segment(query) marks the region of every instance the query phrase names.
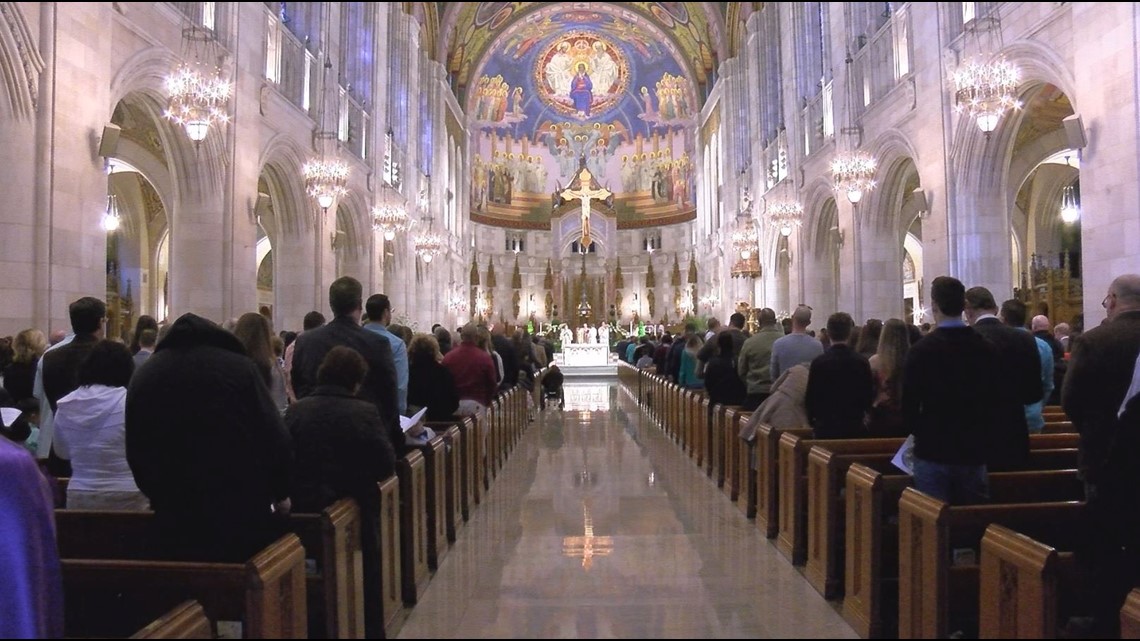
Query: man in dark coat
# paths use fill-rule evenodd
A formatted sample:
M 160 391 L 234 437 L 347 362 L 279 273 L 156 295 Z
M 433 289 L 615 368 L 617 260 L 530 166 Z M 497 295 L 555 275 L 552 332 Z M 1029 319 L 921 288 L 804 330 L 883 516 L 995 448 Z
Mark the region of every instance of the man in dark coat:
M 502 325 L 496 325 L 492 332 L 492 342 L 494 351 L 499 354 L 502 361 L 504 375 L 499 387 L 504 391 L 518 385 L 520 364 L 518 355 L 510 338 L 506 336 Z
M 102 300 L 92 297 L 82 297 L 69 305 L 69 314 L 74 336 L 70 342 L 57 348 L 49 350 L 42 356 L 42 382 L 45 395 L 52 412 L 56 411 L 58 401 L 78 387 L 77 378 L 79 366 L 87 357 L 95 345 L 103 338 L 106 307 Z M 72 475 L 69 461 L 57 458 L 54 447 L 50 451 L 48 467 L 50 473 L 56 476 L 65 477 Z M 53 434 L 47 434 L 40 437 L 50 439 Z
M 292 381 L 297 398 L 301 399 L 311 393 L 316 385 L 318 369 L 332 347 L 341 345 L 353 348 L 363 356 L 368 366 L 368 373 L 357 397 L 373 402 L 377 407 L 398 458 L 407 452 L 404 435 L 399 423 L 396 370 L 390 343 L 379 335 L 364 329 L 360 323 L 363 310 L 363 289 L 361 283 L 352 277 L 340 277 L 333 282 L 329 290 L 329 302 L 334 318 L 324 326 L 303 333 L 297 338 L 293 364 Z
M 285 531 L 281 513 L 287 513 L 293 445 L 260 372 L 237 338 L 208 320 L 189 313 L 176 320 L 147 363 L 133 377 L 127 392 L 125 418 L 127 459 L 140 490 L 149 498 L 157 522 L 161 552 L 180 559 L 243 562 L 272 542 Z
M 1005 325 L 998 316 L 998 306 L 991 292 L 983 287 L 973 287 L 966 291 L 965 316 L 970 325 L 995 347 L 998 355 L 999 377 L 998 422 L 989 440 L 989 454 L 986 461 L 988 472 L 1021 469 L 1027 462 L 1029 451 L 1028 428 L 1024 406 L 1040 402 L 1043 397 L 1041 358 L 1034 338 L 1027 332 Z
M 828 317 L 827 326 L 832 344 L 824 353 L 811 361 L 805 398 L 805 408 L 816 438 L 858 438 L 868 435 L 863 423 L 865 414 L 873 402 L 875 390 L 874 381 L 868 360 L 849 346 L 848 342 L 854 326 L 854 321 L 847 313 L 839 312 Z

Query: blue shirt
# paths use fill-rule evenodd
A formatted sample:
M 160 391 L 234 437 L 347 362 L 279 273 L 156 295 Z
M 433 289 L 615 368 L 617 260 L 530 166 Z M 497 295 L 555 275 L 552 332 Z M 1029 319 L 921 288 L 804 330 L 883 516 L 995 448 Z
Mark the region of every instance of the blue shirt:
M 406 414 L 407 404 L 407 395 L 409 379 L 409 364 L 406 345 L 403 340 L 386 329 L 384 325 L 375 322 L 371 322 L 364 325 L 364 329 L 371 331 L 387 339 L 390 343 L 396 372 L 397 384 L 397 393 L 399 412 L 402 415 Z
M 1054 380 L 1053 373 L 1054 365 L 1052 349 L 1049 344 L 1040 338 L 1034 337 L 1040 357 L 1043 395 L 1041 400 L 1032 404 L 1025 405 L 1025 412 L 1029 433 L 1040 433 L 1043 429 L 1045 423 L 1042 412 L 1045 401 L 1050 397 L 1054 387 Z M 1030 330 L 1021 328 L 1023 332 Z

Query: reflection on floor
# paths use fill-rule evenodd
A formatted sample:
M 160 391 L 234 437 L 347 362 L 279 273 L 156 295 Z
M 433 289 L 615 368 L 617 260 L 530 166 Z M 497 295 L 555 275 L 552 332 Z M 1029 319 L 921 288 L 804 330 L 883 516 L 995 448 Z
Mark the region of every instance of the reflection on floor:
M 565 410 L 549 407 L 529 429 L 428 586 L 425 597 L 412 609 L 399 638 L 857 638 L 833 605 L 825 601 L 774 547 L 637 407 L 635 399 L 612 378 L 567 381 Z

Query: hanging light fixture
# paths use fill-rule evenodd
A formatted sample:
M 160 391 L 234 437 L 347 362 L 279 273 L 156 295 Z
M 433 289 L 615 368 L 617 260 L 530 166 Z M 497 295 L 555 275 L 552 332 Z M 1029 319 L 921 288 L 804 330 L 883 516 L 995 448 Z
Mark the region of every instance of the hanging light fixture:
M 966 25 L 964 30 L 972 34 L 977 50 L 973 56 L 966 59 L 951 75 L 954 85 L 955 111 L 974 120 L 979 129 L 988 137 L 996 129 L 1001 117 L 1008 111 L 1019 109 L 1022 105 L 1017 96 L 1017 90 L 1020 80 L 1020 70 L 1002 55 L 1002 30 L 998 2 L 987 16 L 977 16 Z M 989 42 L 983 43 L 983 37 Z
M 415 251 L 425 263 L 431 263 L 435 256 L 441 253 L 444 248 L 444 240 L 438 233 L 434 232 L 431 218 L 425 217 L 428 222 L 425 230 L 416 236 L 414 241 Z
M 394 239 L 396 234 L 407 230 L 411 224 L 405 206 L 393 197 L 380 206 L 372 209 L 374 229 L 382 233 L 385 240 L 390 241 Z
M 786 237 L 790 236 L 794 228 L 801 226 L 804 212 L 802 204 L 795 200 L 783 200 L 770 204 L 767 209 L 767 218 L 770 225 L 777 229 L 782 236 Z
M 218 53 L 214 31 L 195 25 L 183 28 L 183 61 L 173 73 L 167 77 L 165 83 L 169 101 L 163 116 L 182 127 L 196 145 L 206 138 L 211 127 L 229 121 L 227 110 L 232 91 L 232 84 L 222 77 L 222 70 L 217 66 Z
M 348 164 L 333 157 L 328 151 L 329 146 L 335 149 L 338 141 L 335 126 L 330 127 L 327 121 L 326 98 L 329 88 L 328 74 L 332 65 L 331 60 L 326 59 L 320 88 L 315 116 L 317 130 L 314 136 L 319 157 L 306 162 L 302 169 L 307 194 L 314 199 L 323 211 L 327 212 L 337 200 L 348 194 L 347 184 L 350 174 L 350 169 Z
M 955 111 L 973 119 L 981 131 L 988 136 L 995 130 L 1002 115 L 1009 111 L 1018 109 L 1022 106 L 1016 93 L 1020 78 L 1019 70 L 1002 56 L 987 62 L 977 58 L 960 66 L 953 74 L 953 80 L 955 84 Z
M 1066 224 L 1071 224 L 1075 223 L 1080 219 L 1081 213 L 1080 207 L 1073 184 L 1069 184 L 1064 187 L 1062 193 L 1062 202 L 1060 210 L 1060 214 L 1062 221 Z
M 118 210 L 116 196 L 110 193 L 108 196 L 106 210 L 101 220 L 101 227 L 108 233 L 112 233 L 118 230 L 121 224 L 121 217 Z
M 758 232 L 754 220 L 751 216 L 738 219 L 736 228 L 731 237 L 732 246 L 734 253 L 738 254 L 741 259 L 748 260 L 757 251 L 759 240 Z
M 853 204 L 860 202 L 864 194 L 874 189 L 875 185 L 874 175 L 876 167 L 875 160 L 869 155 L 860 151 L 852 151 L 840 155 L 832 160 L 831 165 L 835 190 L 845 194 L 849 202 Z

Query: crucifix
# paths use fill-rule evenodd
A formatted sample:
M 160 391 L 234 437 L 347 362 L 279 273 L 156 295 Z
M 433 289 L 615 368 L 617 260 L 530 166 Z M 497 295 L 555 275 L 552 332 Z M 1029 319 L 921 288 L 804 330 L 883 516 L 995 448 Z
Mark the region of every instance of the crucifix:
M 578 189 L 568 188 L 562 191 L 560 195 L 563 199 L 580 199 L 581 205 L 582 238 L 580 242 L 584 253 L 591 243 L 590 221 L 591 200 L 605 200 L 613 194 L 603 187 L 592 188 L 593 177 L 587 168 L 583 167 L 578 176 L 580 184 Z

